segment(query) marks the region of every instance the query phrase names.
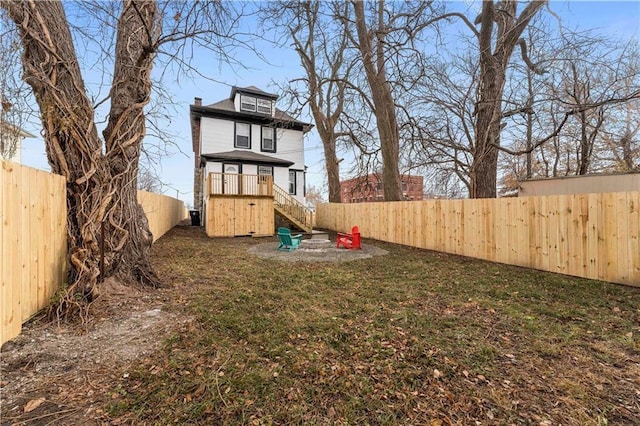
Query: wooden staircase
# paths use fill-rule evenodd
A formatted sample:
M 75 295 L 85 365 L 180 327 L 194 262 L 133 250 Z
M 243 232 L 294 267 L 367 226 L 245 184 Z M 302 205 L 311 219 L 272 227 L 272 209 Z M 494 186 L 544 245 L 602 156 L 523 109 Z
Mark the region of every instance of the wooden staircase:
M 303 231 L 310 233 L 312 230 L 312 211 L 289 194 L 283 189 L 274 183 L 273 185 L 274 205 L 275 212 L 288 221 Z

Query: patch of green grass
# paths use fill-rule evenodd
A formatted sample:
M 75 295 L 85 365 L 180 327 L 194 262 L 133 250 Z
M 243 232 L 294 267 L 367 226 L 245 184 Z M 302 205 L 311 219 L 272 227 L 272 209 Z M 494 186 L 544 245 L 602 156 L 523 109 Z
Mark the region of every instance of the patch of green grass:
M 435 424 L 539 423 L 544 420 L 566 424 L 640 423 L 637 411 L 637 365 L 628 360 L 638 359 L 640 290 L 369 241 L 390 251 L 387 256 L 347 263 L 295 264 L 259 259 L 246 252 L 250 246 L 265 240 L 237 239 L 209 239 L 188 228 L 177 228 L 156 245 L 155 263 L 161 274 L 169 277 L 187 303 L 175 306 L 194 318 L 194 326 L 171 338 L 162 349 L 133 367 L 129 376 L 113 384 L 118 390 L 109 409 L 110 415 L 136 423 L 249 424 Z

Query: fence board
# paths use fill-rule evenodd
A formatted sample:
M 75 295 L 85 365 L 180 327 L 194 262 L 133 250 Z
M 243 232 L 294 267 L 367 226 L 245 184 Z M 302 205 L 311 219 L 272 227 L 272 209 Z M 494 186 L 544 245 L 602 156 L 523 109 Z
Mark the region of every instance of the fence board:
M 628 247 L 629 258 L 628 265 L 630 273 L 629 283 L 640 282 L 640 240 L 639 236 L 640 232 L 640 193 L 629 193 L 629 230 Z
M 21 324 L 47 305 L 63 281 L 67 270 L 67 228 L 66 183 L 64 177 L 13 163 L 0 160 L 0 344 L 20 334 Z M 162 195 L 145 193 L 139 191 L 139 200 L 148 216 L 150 227 L 156 239 L 180 221 L 188 217 L 183 202 Z
M 21 326 L 20 285 L 19 277 L 14 266 L 16 258 L 10 254 L 16 253 L 18 246 L 18 216 L 19 212 L 16 208 L 20 200 L 19 195 L 19 174 L 13 164 L 6 162 L 2 162 L 2 172 L 3 177 L 2 184 L 3 188 L 2 209 L 2 255 L 0 261 L 2 269 L 1 271 L 2 299 L 0 316 L 2 320 L 1 329 L 2 334 L 0 338 L 4 341 L 19 334 Z
M 576 276 L 632 285 L 640 287 L 640 192 L 620 193 L 561 195 L 504 199 L 458 200 L 429 200 L 425 201 L 368 203 L 364 205 L 350 204 L 322 204 L 317 207 L 317 226 L 343 232 L 358 224 L 364 237 L 500 262 Z
M 616 226 L 616 233 L 619 237 L 619 241 L 624 236 L 628 235 L 629 227 L 628 220 L 629 216 L 628 203 L 628 199 L 626 194 L 620 194 L 625 196 L 623 196 L 616 198 L 616 218 L 615 222 Z M 617 267 L 616 275 L 625 283 L 629 282 L 630 274 L 628 251 L 629 244 L 625 241 L 621 244 L 617 244 L 617 263 L 616 261 Z

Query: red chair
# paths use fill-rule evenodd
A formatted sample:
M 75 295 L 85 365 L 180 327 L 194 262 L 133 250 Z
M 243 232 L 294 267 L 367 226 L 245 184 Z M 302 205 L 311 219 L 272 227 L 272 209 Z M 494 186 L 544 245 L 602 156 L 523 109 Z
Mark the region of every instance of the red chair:
M 341 245 L 348 249 L 361 249 L 361 239 L 359 230 L 358 226 L 354 226 L 350 234 L 348 233 L 338 233 L 336 240 L 336 248 L 339 248 Z

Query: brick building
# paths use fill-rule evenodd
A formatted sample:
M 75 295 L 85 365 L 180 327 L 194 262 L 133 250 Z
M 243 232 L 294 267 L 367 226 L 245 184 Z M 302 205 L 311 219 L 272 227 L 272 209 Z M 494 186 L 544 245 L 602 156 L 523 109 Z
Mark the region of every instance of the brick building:
M 381 174 L 374 173 L 366 176 L 354 178 L 340 182 L 341 203 L 350 203 L 367 202 L 384 201 L 384 194 Z M 402 191 L 405 200 L 423 200 L 423 176 L 401 175 Z

